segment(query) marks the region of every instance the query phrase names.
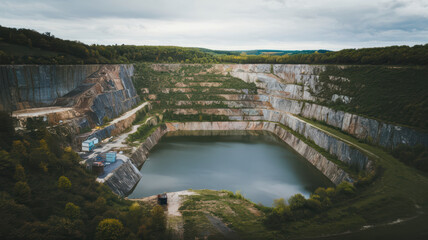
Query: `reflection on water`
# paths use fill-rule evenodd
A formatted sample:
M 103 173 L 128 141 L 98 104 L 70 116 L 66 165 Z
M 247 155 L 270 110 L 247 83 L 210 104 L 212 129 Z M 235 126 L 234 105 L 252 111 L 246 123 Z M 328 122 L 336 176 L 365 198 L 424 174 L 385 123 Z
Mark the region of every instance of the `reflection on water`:
M 154 195 L 165 192 L 170 192 L 188 189 L 213 189 L 217 190 L 226 189 L 232 191 L 240 190 L 243 195 L 254 202 L 263 204 L 270 207 L 274 199 L 281 198 L 288 198 L 297 193 L 307 196 L 319 186 L 331 186 L 330 182 L 317 170 L 288 146 L 270 134 L 241 135 L 247 132 L 236 133 L 232 136 L 165 136 L 153 150 L 141 170 L 142 178 L 128 198 L 139 198 Z

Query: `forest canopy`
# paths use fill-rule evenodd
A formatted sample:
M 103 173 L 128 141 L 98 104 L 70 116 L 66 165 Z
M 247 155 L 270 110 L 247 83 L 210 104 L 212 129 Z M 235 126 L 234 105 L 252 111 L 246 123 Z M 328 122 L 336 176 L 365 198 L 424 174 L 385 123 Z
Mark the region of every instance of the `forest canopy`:
M 56 37 L 49 32 L 43 33 L 28 29 L 19 29 L 0 26 L 0 64 L 80 64 L 154 62 L 183 63 L 266 63 L 273 64 L 277 63 L 300 64 L 358 64 L 381 65 L 428 65 L 428 44 L 423 45 L 407 46 L 397 46 L 357 49 L 346 49 L 334 52 L 325 50 L 286 51 L 276 50 L 230 51 L 225 51 L 196 48 L 169 46 L 146 46 L 124 45 L 89 45 L 76 41 L 64 40 Z

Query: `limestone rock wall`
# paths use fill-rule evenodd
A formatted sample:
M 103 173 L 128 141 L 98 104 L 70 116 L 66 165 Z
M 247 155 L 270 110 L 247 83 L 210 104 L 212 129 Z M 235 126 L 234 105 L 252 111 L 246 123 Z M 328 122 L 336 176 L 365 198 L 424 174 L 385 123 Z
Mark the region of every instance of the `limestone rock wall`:
M 259 92 L 259 98 L 253 97 L 255 99 L 270 103 L 274 109 L 294 114 L 298 114 L 307 118 L 311 118 L 325 122 L 330 125 L 338 128 L 358 138 L 386 148 L 392 149 L 400 144 L 415 145 L 420 144 L 428 146 L 428 134 L 411 128 L 394 125 L 373 119 L 341 111 L 337 111 L 327 107 L 311 103 L 303 102 L 300 100 L 317 101 L 310 93 L 316 93 L 320 91 L 321 87 L 318 81 L 320 73 L 325 71 L 326 66 L 320 65 L 290 64 L 217 64 L 212 67 L 213 72 L 225 74 L 229 73 L 233 76 L 247 82 L 254 82 L 258 87 L 263 88 Z M 348 99 L 348 97 L 340 95 L 341 98 Z M 228 99 L 235 100 L 239 100 L 229 97 Z M 337 78 L 332 75 L 331 78 Z
M 76 112 L 75 116 L 85 118 L 92 124 L 103 124 L 102 120 L 105 116 L 113 118 L 130 109 L 139 102 L 139 98 L 133 85 L 132 78 L 134 71 L 134 65 L 11 65 L 9 66 L 0 66 L 0 110 L 11 111 L 20 110 L 25 111 L 30 108 L 50 107 L 65 108 L 73 108 Z M 65 114 L 60 115 L 56 114 L 49 121 L 67 120 L 69 119 Z M 45 111 L 39 109 L 41 116 L 46 116 Z M 61 119 L 57 119 L 58 116 L 65 116 Z M 32 108 L 30 111 L 37 110 Z
M 281 123 L 290 128 L 294 131 L 302 135 L 306 138 L 314 142 L 314 143 L 350 166 L 355 168 L 357 170 L 361 170 L 368 171 L 372 170 L 373 164 L 366 155 L 359 150 L 342 141 L 341 140 L 331 136 L 307 123 L 293 116 L 286 113 L 276 111 L 268 110 L 264 110 L 265 120 L 277 122 Z
M 139 102 L 139 98 L 134 87 L 131 79 L 133 75 L 134 69 L 133 65 L 116 65 L 115 68 L 120 68 L 112 71 L 114 75 L 112 77 L 112 81 L 116 87 L 111 90 L 106 91 L 101 94 L 97 95 L 92 104 L 91 109 L 95 114 L 96 120 L 97 123 L 101 124 L 103 117 L 108 116 L 110 119 L 118 116 L 122 113 L 130 109 Z
M 127 195 L 139 181 L 142 177 L 142 175 L 137 168 L 133 165 L 131 161 L 126 161 L 111 173 L 105 177 L 104 182 L 107 186 L 109 186 L 112 191 L 122 197 Z
M 360 139 L 363 139 L 374 144 L 391 149 L 400 144 L 414 145 L 421 144 L 428 146 L 428 134 L 409 128 L 386 123 L 384 122 L 341 111 L 337 111 L 327 107 L 315 104 L 310 104 L 306 103 L 299 114 L 307 118 L 315 119 L 319 121 L 323 121 L 329 125 L 339 128 L 343 131 L 348 133 Z
M 138 167 L 141 167 L 147 159 L 148 158 L 149 152 L 159 141 L 164 134 L 168 132 L 168 130 L 165 125 L 162 125 L 154 131 L 137 149 L 138 150 L 134 151 L 130 158 L 134 165 Z
M 2 65 L 0 68 L 0 110 L 11 111 L 34 107 L 42 107 L 51 105 L 57 98 L 67 94 L 78 86 L 90 75 L 100 69 L 100 65 Z

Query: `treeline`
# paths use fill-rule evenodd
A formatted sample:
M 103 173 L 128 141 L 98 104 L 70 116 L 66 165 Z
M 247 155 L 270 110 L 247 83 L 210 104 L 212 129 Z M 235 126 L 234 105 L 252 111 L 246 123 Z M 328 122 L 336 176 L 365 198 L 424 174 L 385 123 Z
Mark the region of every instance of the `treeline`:
M 0 64 L 85 64 L 108 63 L 154 62 L 169 62 L 208 63 L 217 61 L 212 54 L 205 53 L 196 48 L 189 48 L 169 46 L 141 46 L 119 45 L 111 45 L 107 46 L 101 45 L 89 45 L 76 41 L 63 40 L 54 36 L 49 33 L 39 33 L 33 30 L 9 28 L 0 26 L 0 42 L 16 45 L 24 46 L 19 51 L 7 52 L 7 45 L 0 49 Z M 44 53 L 39 51 L 35 54 L 28 54 L 32 48 L 40 49 L 47 51 Z
M 166 229 L 166 217 L 161 206 L 152 207 L 148 205 L 126 201 L 113 194 L 107 186 L 97 183 L 94 176 L 79 164 L 80 158 L 70 147 L 63 147 L 61 143 L 66 141 L 57 134 L 52 134 L 44 127 L 36 129 L 27 128 L 28 132 L 24 137 L 14 133 L 12 119 L 5 113 L 0 111 L 0 119 L 2 123 L 0 130 L 1 139 L 0 144 L 0 233 L 1 239 L 108 239 L 164 239 L 168 237 Z
M 354 64 L 358 65 L 362 64 L 373 65 L 428 65 L 428 44 L 423 45 L 416 45 L 412 47 L 406 46 L 395 46 L 375 48 L 353 49 L 346 49 L 335 52 L 327 52 L 323 53 L 317 52 L 310 54 L 301 54 L 276 56 L 270 55 L 242 55 L 238 56 L 230 55 L 222 55 L 218 57 L 218 62 L 233 63 L 258 63 L 281 64 Z
M 263 53 L 263 50 L 245 51 L 241 53 L 234 51 L 225 51 L 167 46 L 101 45 L 89 45 L 76 41 L 62 40 L 48 33 L 39 33 L 33 30 L 9 28 L 0 26 L 0 42 L 14 45 L 12 46 L 0 44 L 0 64 L 79 64 L 112 63 L 155 62 L 184 63 L 233 63 L 306 64 L 361 64 L 384 65 L 428 65 L 428 44 L 412 46 L 398 46 L 358 49 L 347 49 L 335 52 L 330 52 L 325 50 L 315 51 L 281 51 L 267 50 Z M 35 48 L 42 51 L 33 51 Z M 20 49 L 14 48 L 21 45 Z

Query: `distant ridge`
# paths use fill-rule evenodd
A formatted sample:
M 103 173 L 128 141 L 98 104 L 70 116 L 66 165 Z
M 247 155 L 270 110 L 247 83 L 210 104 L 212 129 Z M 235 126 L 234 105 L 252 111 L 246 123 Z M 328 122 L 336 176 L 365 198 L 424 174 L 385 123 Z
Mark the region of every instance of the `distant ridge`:
M 215 50 L 203 48 L 198 48 L 203 52 L 219 55 L 235 55 L 237 56 L 242 54 L 251 55 L 270 55 L 281 56 L 285 55 L 306 54 L 311 54 L 316 52 L 320 53 L 324 53 L 331 52 L 333 51 L 323 49 L 317 50 L 283 50 L 267 49 L 245 50 Z
M 360 65 L 411 65 L 428 66 L 428 44 L 411 46 L 394 46 L 373 48 L 345 49 L 339 51 L 319 50 L 275 50 L 267 49 L 234 51 L 220 50 L 214 50 L 194 47 L 123 45 L 100 45 L 96 44 L 88 45 L 78 41 L 64 40 L 56 37 L 49 32 L 42 33 L 29 29 L 19 29 L 0 26 L 0 64 L 98 64 L 121 63 L 151 62 L 174 63 L 199 63 L 203 64 L 220 63 L 241 63 L 294 64 L 337 64 Z

